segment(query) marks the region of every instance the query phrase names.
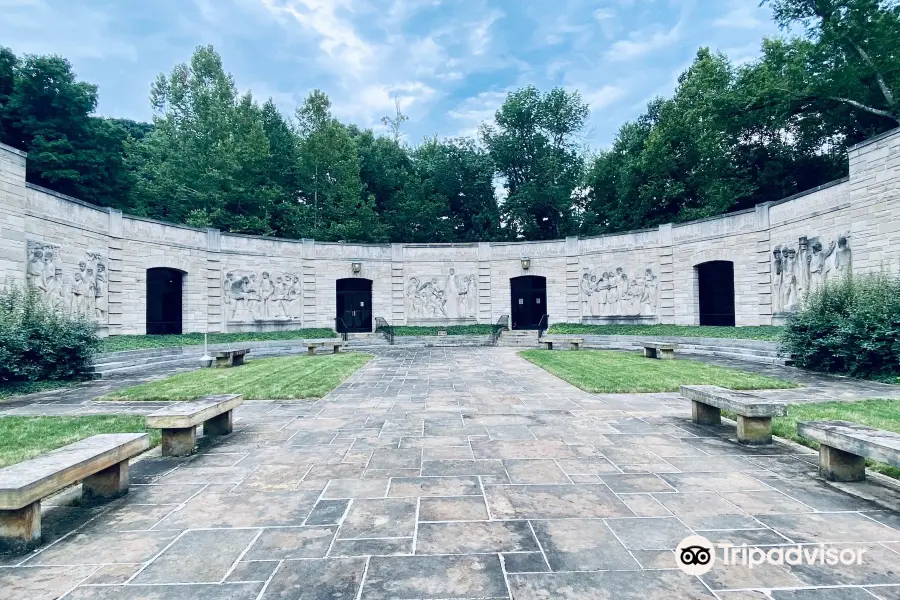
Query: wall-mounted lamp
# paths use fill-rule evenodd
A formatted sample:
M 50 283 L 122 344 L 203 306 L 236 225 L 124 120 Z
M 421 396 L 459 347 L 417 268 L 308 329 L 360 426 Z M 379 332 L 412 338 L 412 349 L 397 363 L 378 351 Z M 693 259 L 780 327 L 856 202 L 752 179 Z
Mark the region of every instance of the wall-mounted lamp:
M 361 272 L 362 264 L 360 261 L 353 261 L 351 264 L 352 268 L 352 272 L 355 274 L 359 274 Z
M 524 271 L 528 271 L 531 265 L 531 259 L 526 257 L 521 259 L 521 264 L 522 268 Z

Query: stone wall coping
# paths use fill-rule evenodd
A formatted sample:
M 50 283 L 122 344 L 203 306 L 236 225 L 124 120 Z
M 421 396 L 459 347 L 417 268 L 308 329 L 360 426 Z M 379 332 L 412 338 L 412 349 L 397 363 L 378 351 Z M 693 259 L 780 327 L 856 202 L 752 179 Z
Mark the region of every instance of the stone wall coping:
M 855 145 L 848 148 L 848 153 L 866 146 L 872 144 L 876 143 L 892 136 L 900 134 L 900 126 L 867 139 Z
M 793 195 L 783 199 L 771 202 L 769 206 L 777 206 L 785 203 L 794 200 L 813 194 L 817 192 L 837 186 L 850 181 L 849 175 L 841 178 Z
M 23 157 L 27 157 L 27 152 L 23 151 L 12 146 L 7 145 L 0 142 L 0 149 L 17 155 Z
M 30 183 L 26 182 L 26 188 L 34 190 L 90 209 L 109 214 L 113 210 L 107 207 L 102 207 L 76 198 L 65 194 L 61 193 Z M 130 216 L 128 218 L 136 218 Z
M 163 221 L 147 217 L 131 215 L 129 214 L 123 214 L 123 218 L 138 221 L 150 223 L 196 232 L 203 233 L 205 234 L 208 230 L 207 228 L 197 228 L 181 224 Z

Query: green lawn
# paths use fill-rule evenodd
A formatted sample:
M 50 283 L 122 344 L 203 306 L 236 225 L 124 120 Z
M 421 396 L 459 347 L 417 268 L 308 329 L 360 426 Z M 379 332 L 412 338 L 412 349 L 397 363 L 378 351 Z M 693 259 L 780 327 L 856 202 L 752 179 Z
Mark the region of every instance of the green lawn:
M 571 323 L 553 324 L 548 331 L 548 334 L 607 335 L 695 337 L 743 339 L 773 341 L 777 341 L 784 327 L 774 326 L 758 326 L 736 327 L 660 325 L 591 325 Z
M 439 331 L 447 331 L 447 335 L 490 335 L 492 332 L 492 325 L 484 324 L 473 324 L 471 325 L 458 325 L 442 327 L 436 326 L 398 326 L 393 328 L 396 336 L 437 336 Z
M 796 422 L 801 421 L 834 420 L 848 421 L 876 428 L 900 433 L 900 400 L 876 399 L 856 402 L 838 402 L 789 405 L 788 416 L 773 419 L 773 433 L 777 436 L 789 439 L 815 449 L 819 448 L 817 443 L 800 438 L 797 434 Z M 868 465 L 875 470 L 900 480 L 900 470 L 882 463 L 867 461 Z
M 218 369 L 214 368 L 197 370 L 172 376 L 165 379 L 118 390 L 99 399 L 104 400 L 155 401 L 168 401 L 189 400 L 208 395 L 236 393 L 243 394 L 245 400 L 262 399 L 296 399 L 321 397 L 336 387 L 373 357 L 369 354 L 355 353 L 343 353 L 311 356 L 306 355 L 248 360 L 244 366 Z
M 799 387 L 793 383 L 751 373 L 689 360 L 659 360 L 647 358 L 635 353 L 593 350 L 579 351 L 559 350 L 555 351 L 539 350 L 526 350 L 518 353 L 524 358 L 583 390 L 593 393 L 619 393 L 670 392 L 677 391 L 681 385 L 716 385 L 737 390 L 762 389 L 781 389 Z
M 191 333 L 180 335 L 127 335 L 111 336 L 103 339 L 99 352 L 103 353 L 130 350 L 179 346 L 200 345 L 204 344 L 204 333 Z M 307 328 L 301 329 L 270 332 L 226 333 L 208 333 L 208 344 L 216 344 L 256 341 L 330 338 L 338 336 L 335 332 L 328 328 Z
M 145 430 L 143 416 L 98 415 L 98 416 L 64 417 L 21 417 L 13 416 L 0 418 L 0 467 L 20 462 L 96 434 L 106 433 L 149 432 L 152 446 L 158 445 L 160 434 L 159 430 Z

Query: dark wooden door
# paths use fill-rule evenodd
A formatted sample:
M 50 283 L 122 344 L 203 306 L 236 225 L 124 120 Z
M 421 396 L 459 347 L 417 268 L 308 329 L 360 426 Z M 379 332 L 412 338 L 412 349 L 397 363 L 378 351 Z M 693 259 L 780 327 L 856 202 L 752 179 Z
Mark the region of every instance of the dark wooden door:
M 371 280 L 359 278 L 337 280 L 337 297 L 336 316 L 341 319 L 337 323 L 337 330 L 343 334 L 345 328 L 346 332 L 372 332 L 372 284 Z
M 523 276 L 510 279 L 511 295 L 511 311 L 512 329 L 537 329 L 542 319 L 547 312 L 546 278 L 538 276 Z

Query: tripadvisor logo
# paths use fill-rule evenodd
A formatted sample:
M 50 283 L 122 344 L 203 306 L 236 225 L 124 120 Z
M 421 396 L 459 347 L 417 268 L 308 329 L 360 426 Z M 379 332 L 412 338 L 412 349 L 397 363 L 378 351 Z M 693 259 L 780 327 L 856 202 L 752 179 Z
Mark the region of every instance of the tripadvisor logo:
M 717 561 L 717 550 L 721 551 L 721 561 L 725 566 L 742 565 L 751 569 L 765 564 L 780 565 L 812 565 L 816 564 L 832 566 L 841 565 L 861 565 L 867 548 L 851 547 L 843 548 L 821 544 L 763 547 L 749 546 L 745 544 L 738 546 L 728 543 L 713 544 L 706 538 L 694 535 L 686 538 L 680 542 L 676 549 L 676 564 L 681 570 L 690 575 L 702 575 L 710 571 Z

